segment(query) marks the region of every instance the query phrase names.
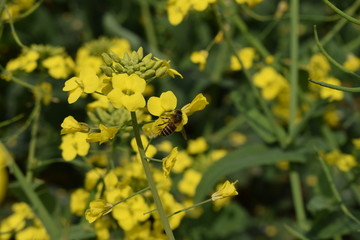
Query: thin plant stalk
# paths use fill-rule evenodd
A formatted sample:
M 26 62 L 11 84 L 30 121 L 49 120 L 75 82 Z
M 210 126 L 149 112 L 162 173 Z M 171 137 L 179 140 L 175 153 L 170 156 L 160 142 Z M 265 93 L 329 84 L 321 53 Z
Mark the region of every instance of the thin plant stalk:
M 166 234 L 169 240 L 173 240 L 175 239 L 166 214 L 156 187 L 156 184 L 152 175 L 148 161 L 146 159 L 144 148 L 141 139 L 139 127 L 137 120 L 136 114 L 135 112 L 131 112 L 131 117 L 133 125 L 133 130 L 138 148 L 139 155 L 143 166 L 144 170 L 150 189 L 152 193 L 155 204 L 160 217 L 160 219 Z

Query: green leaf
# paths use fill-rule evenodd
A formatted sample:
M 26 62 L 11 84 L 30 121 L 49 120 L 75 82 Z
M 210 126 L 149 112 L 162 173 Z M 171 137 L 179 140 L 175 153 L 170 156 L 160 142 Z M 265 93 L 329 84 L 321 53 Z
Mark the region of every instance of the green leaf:
M 271 143 L 277 140 L 275 138 L 273 129 L 270 123 L 266 117 L 257 110 L 256 109 L 252 109 L 249 111 L 242 111 L 246 119 L 248 124 L 252 127 L 254 131 L 256 131 L 259 136 L 267 143 Z
M 69 234 L 67 239 L 73 240 L 72 239 L 76 240 L 93 238 L 96 237 L 95 231 L 91 228 L 89 224 L 77 224 L 79 225 L 74 225 L 70 227 L 70 229 Z
M 277 162 L 286 160 L 300 162 L 304 162 L 306 159 L 304 150 L 290 151 L 286 151 L 276 148 L 268 148 L 263 145 L 246 145 L 248 146 L 241 147 L 234 151 L 230 153 L 220 160 L 209 167 L 203 175 L 202 179 L 197 187 L 197 191 L 193 202 L 199 202 L 203 200 L 206 196 L 208 194 L 214 190 L 214 185 L 221 179 L 225 176 L 239 171 L 243 169 L 267 164 L 273 164 Z
M 360 228 L 359 225 L 343 214 L 343 213 L 339 211 L 337 212 L 325 212 L 322 214 L 318 214 L 318 219 L 316 219 L 311 230 L 305 235 L 311 239 L 331 239 L 335 236 L 338 236 L 351 233 L 355 231 L 357 235 Z M 359 212 L 358 211 L 356 215 L 359 216 Z M 355 215 L 355 211 L 351 212 Z

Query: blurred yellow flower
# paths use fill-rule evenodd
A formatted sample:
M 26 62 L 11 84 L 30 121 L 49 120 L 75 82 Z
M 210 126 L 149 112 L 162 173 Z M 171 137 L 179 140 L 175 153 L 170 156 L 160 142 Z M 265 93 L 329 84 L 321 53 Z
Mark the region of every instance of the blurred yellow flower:
M 325 99 L 327 98 L 330 102 L 342 100 L 344 97 L 344 92 L 342 91 L 337 90 L 325 87 L 320 87 L 320 85 L 318 89 L 321 98 Z M 332 77 L 326 77 L 326 78 L 319 80 L 336 86 L 340 86 L 341 84 L 340 80 L 337 79 Z
M 145 107 L 145 100 L 142 94 L 145 90 L 146 84 L 145 80 L 141 78 L 135 74 L 128 75 L 124 73 L 122 74 L 118 74 L 112 77 L 112 82 L 113 88 L 107 96 L 109 100 L 115 108 L 120 108 L 124 106 L 127 110 L 132 111 L 136 111 L 137 109 Z
M 200 50 L 202 51 L 195 51 L 191 53 L 190 59 L 193 63 L 198 64 L 199 64 L 199 70 L 202 71 L 204 70 L 206 63 L 206 62 L 208 55 L 208 51 L 204 50 Z
M 195 112 L 203 110 L 209 103 L 205 97 L 204 97 L 202 93 L 200 93 L 193 99 L 191 103 L 187 104 L 183 107 L 181 108 L 182 112 L 186 114 L 188 116 L 192 115 Z
M 360 138 L 356 138 L 352 139 L 352 144 L 354 145 L 355 149 L 359 150 L 360 148 Z
M 167 9 L 168 17 L 170 24 L 175 25 L 177 25 L 181 23 L 188 12 L 191 6 L 191 1 L 185 0 L 169 0 L 167 3 Z
M 334 150 L 328 153 L 324 154 L 324 158 L 326 162 L 330 165 L 334 165 L 340 170 L 345 172 L 350 170 L 358 165 L 356 160 L 354 156 L 350 154 L 345 154 L 340 151 L 337 149 Z
M 207 6 L 211 3 L 213 3 L 217 1 L 218 0 L 191 0 L 190 2 L 192 3 L 192 7 L 197 11 L 203 11 L 209 7 Z
M 176 147 L 172 149 L 172 150 L 168 156 L 162 159 L 162 166 L 164 173 L 165 177 L 168 177 L 173 167 L 174 166 L 177 159 L 178 152 L 177 147 Z
M 330 70 L 330 65 L 328 61 L 325 56 L 320 53 L 313 55 L 310 60 L 310 62 L 307 67 L 310 79 L 311 79 L 319 81 L 324 78 L 327 77 Z
M 188 145 L 187 150 L 189 154 L 199 154 L 204 152 L 208 149 L 208 145 L 204 137 L 198 137 L 198 138 L 194 140 L 190 140 L 188 141 Z
M 178 184 L 178 187 L 179 191 L 191 197 L 195 195 L 196 188 L 201 179 L 202 175 L 201 173 L 192 169 L 188 169 L 184 174 L 183 177 Z
M 71 57 L 68 56 L 64 56 L 56 55 L 43 60 L 42 65 L 46 68 L 48 69 L 49 75 L 56 79 L 62 79 L 66 78 L 73 72 L 75 65 L 75 64 Z
M 99 142 L 99 144 L 101 144 L 110 140 L 113 139 L 118 131 L 118 128 L 112 127 L 106 127 L 105 125 L 101 124 L 99 124 L 100 133 L 94 132 L 89 134 L 86 140 L 88 142 Z
M 146 152 L 145 152 L 147 157 L 154 157 L 157 152 L 157 150 L 155 146 L 150 144 L 146 136 L 145 135 L 141 135 L 141 140 L 142 144 L 146 150 Z M 130 143 L 133 150 L 138 153 L 138 148 L 137 143 L 135 138 L 133 138 Z
M 264 67 L 258 73 L 254 74 L 253 79 L 254 82 L 256 86 L 261 88 L 261 94 L 265 100 L 272 100 L 276 98 L 277 96 L 285 91 L 289 88 L 289 85 L 285 78 L 271 67 Z
M 113 205 L 109 203 L 102 199 L 98 199 L 90 202 L 90 208 L 86 210 L 85 215 L 86 220 L 90 223 L 94 222 L 96 220 L 112 211 L 113 207 Z
M 60 148 L 62 151 L 62 156 L 64 160 L 69 161 L 73 160 L 77 155 L 84 156 L 86 156 L 89 150 L 90 146 L 90 144 L 86 141 L 87 135 L 86 133 L 76 132 L 77 133 L 67 134 L 62 137 L 62 142 L 60 146 Z
M 101 168 L 94 168 L 92 169 L 86 173 L 84 183 L 85 189 L 90 191 L 91 190 L 95 187 L 101 177 L 102 179 L 104 175 L 106 170 Z
M 177 157 L 177 164 L 175 164 L 172 170 L 175 173 L 180 173 L 184 171 L 185 169 L 191 165 L 193 161 L 191 157 L 190 157 L 186 151 L 179 151 Z
M 65 118 L 62 123 L 61 126 L 62 127 L 61 134 L 66 134 L 78 132 L 82 132 L 86 133 L 89 131 L 89 127 L 88 124 L 82 122 L 78 122 L 73 116 L 69 116 Z
M 37 52 L 33 50 L 30 50 L 21 55 L 17 58 L 11 60 L 7 63 L 6 68 L 7 71 L 23 70 L 28 73 L 34 71 L 37 67 L 37 61 L 40 57 L 40 54 Z
M 346 61 L 343 64 L 344 68 L 345 68 L 350 71 L 355 72 L 360 68 L 360 58 L 359 58 L 352 54 L 348 54 Z
M 249 69 L 252 65 L 256 55 L 255 54 L 255 49 L 250 47 L 245 47 L 247 48 L 240 49 L 237 53 L 242 63 L 246 69 Z M 237 71 L 242 69 L 242 67 L 238 60 L 236 56 L 232 56 L 230 60 L 230 69 L 234 71 Z
M 78 216 L 82 216 L 87 206 L 88 201 L 90 197 L 90 193 L 84 189 L 82 188 L 78 188 L 71 194 L 70 199 L 70 211 L 76 215 Z
M 235 184 L 238 182 L 236 181 L 232 183 L 231 183 L 227 180 L 219 189 L 219 190 L 212 194 L 211 197 L 212 201 L 216 201 L 216 200 L 225 198 L 233 196 L 238 195 L 238 192 L 236 191 Z
M 81 69 L 79 77 L 73 77 L 66 81 L 64 86 L 63 91 L 68 91 L 69 95 L 68 100 L 69 104 L 76 102 L 83 93 L 92 93 L 96 91 L 100 84 L 100 81 L 97 75 L 96 76 L 96 71 L 91 68 L 88 67 Z
M 283 171 L 285 171 L 289 170 L 290 166 L 290 162 L 285 160 L 286 161 L 280 161 L 276 163 L 276 167 Z

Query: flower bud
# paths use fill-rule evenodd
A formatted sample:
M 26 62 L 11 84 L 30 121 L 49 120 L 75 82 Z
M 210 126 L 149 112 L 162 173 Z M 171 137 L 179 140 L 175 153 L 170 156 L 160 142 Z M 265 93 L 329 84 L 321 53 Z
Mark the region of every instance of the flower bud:
M 153 69 L 155 70 L 162 66 L 163 62 L 162 60 L 158 60 L 158 62 L 157 60 L 152 68 Z
M 120 73 L 122 73 L 126 70 L 125 69 L 121 64 L 118 63 L 114 65 L 114 69 Z
M 131 55 L 131 60 L 132 64 L 137 64 L 139 62 L 139 58 L 137 52 L 133 51 Z
M 162 67 L 156 70 L 156 77 L 160 77 L 158 78 L 164 77 L 167 72 L 168 68 L 165 66 Z
M 143 57 L 143 49 L 144 48 L 140 47 L 139 48 L 137 51 L 138 59 L 140 59 L 140 61 Z
M 101 66 L 100 67 L 100 68 L 105 75 L 109 77 L 111 77 L 113 72 L 112 68 L 108 66 L 103 65 Z
M 119 63 L 120 61 L 120 57 L 115 53 L 111 51 L 110 50 L 109 55 L 112 59 L 113 61 Z
M 142 62 L 147 63 L 151 60 L 152 56 L 152 53 L 147 54 L 145 57 L 142 58 Z
M 113 63 L 113 61 L 111 57 L 106 53 L 102 53 L 101 55 L 104 62 L 107 66 L 111 66 Z

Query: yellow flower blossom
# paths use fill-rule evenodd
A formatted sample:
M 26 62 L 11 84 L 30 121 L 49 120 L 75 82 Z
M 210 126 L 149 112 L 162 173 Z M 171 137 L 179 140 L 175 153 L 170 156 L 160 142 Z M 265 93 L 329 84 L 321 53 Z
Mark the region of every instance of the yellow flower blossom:
M 84 183 L 85 189 L 90 191 L 90 190 L 94 189 L 94 188 L 98 182 L 100 178 L 102 178 L 105 174 L 105 169 L 99 168 L 94 168 L 87 172 L 85 176 L 85 180 Z
M 175 212 L 184 208 L 185 206 L 182 204 L 176 201 L 176 200 L 172 194 L 166 191 L 162 191 L 160 194 L 160 197 L 163 203 L 165 211 L 169 213 Z M 170 226 L 172 229 L 176 229 L 180 224 L 185 215 L 185 212 L 181 212 L 179 213 L 174 215 L 168 218 Z M 159 214 L 156 213 L 152 215 L 154 217 L 156 222 L 153 224 L 156 225 L 159 220 Z
M 49 70 L 49 75 L 56 79 L 63 79 L 68 77 L 72 72 L 75 66 L 75 64 L 71 57 L 67 56 L 64 56 L 56 55 L 43 60 L 42 65 Z
M 193 63 L 198 64 L 199 64 L 199 70 L 202 71 L 204 70 L 206 63 L 206 62 L 208 55 L 208 51 L 204 50 L 200 50 L 202 51 L 196 51 L 191 54 L 190 59 Z
M 34 94 L 40 94 L 42 101 L 44 105 L 49 105 L 52 99 L 52 85 L 48 82 L 41 82 L 41 83 L 36 86 L 38 87 L 34 90 Z
M 177 105 L 177 99 L 173 92 L 171 91 L 166 91 L 168 92 L 164 92 L 159 96 L 161 97 L 152 97 L 148 100 L 147 107 L 148 105 L 148 110 L 152 115 L 157 116 L 161 116 L 164 112 L 171 111 L 175 109 Z
M 61 126 L 62 127 L 61 134 L 67 134 L 71 133 L 80 132 L 86 133 L 89 131 L 89 127 L 87 123 L 79 122 L 72 116 L 69 116 L 65 118 L 62 123 Z
M 60 148 L 62 151 L 62 156 L 64 160 L 69 161 L 73 160 L 77 155 L 84 156 L 86 156 L 89 150 L 90 146 L 90 144 L 86 141 L 87 135 L 86 133 L 76 132 L 76 133 L 64 135 L 62 138 L 62 142 L 60 146 Z
M 81 69 L 79 77 L 73 77 L 66 81 L 64 86 L 63 91 L 68 91 L 69 95 L 68 100 L 69 104 L 76 102 L 83 93 L 92 93 L 96 91 L 100 84 L 100 81 L 97 75 L 96 76 L 96 71 L 91 68 L 88 67 Z
M 80 189 L 77 189 L 71 194 L 70 199 L 70 208 L 71 212 L 78 216 L 82 216 L 87 206 L 88 201 L 90 197 L 90 193 L 84 189 L 82 188 L 78 188 Z
M 188 146 L 187 150 L 189 154 L 199 154 L 204 152 L 208 149 L 208 145 L 204 137 L 198 137 L 197 139 L 193 140 L 189 140 L 188 142 Z
M 147 157 L 154 157 L 157 152 L 157 151 L 156 147 L 150 144 L 149 146 L 149 142 L 146 136 L 145 135 L 141 135 L 141 140 L 144 147 L 145 149 L 146 147 L 146 152 L 145 152 Z M 130 143 L 133 150 L 138 153 L 138 148 L 135 137 L 133 138 Z
M 178 152 L 177 147 L 176 147 L 172 149 L 172 150 L 168 156 L 162 159 L 162 166 L 164 173 L 165 177 L 168 177 L 171 171 L 171 170 L 175 164 L 175 163 L 177 159 Z
M 360 149 L 360 138 L 354 138 L 353 140 L 352 138 L 352 143 L 357 151 L 358 150 Z
M 344 92 L 342 91 L 337 90 L 325 87 L 320 87 L 319 85 L 319 93 L 321 98 L 325 99 L 327 98 L 330 102 L 342 100 L 344 97 Z M 322 81 L 333 85 L 340 86 L 341 84 L 340 80 L 337 79 L 332 77 L 328 77 L 321 80 Z
M 245 67 L 247 69 L 248 69 L 252 66 L 256 55 L 255 54 L 255 49 L 250 47 L 245 47 L 247 48 L 240 49 L 237 53 L 242 63 Z M 230 60 L 230 69 L 234 71 L 237 71 L 242 69 L 242 67 L 238 60 L 236 56 L 232 56 Z
M 261 94 L 264 99 L 268 100 L 272 100 L 276 98 L 277 96 L 285 91 L 289 88 L 289 85 L 285 78 L 280 74 L 275 71 L 272 67 L 263 67 L 260 72 L 254 74 L 253 79 L 254 82 L 257 87 L 261 88 Z
M 120 227 L 126 231 L 130 230 L 141 222 L 145 221 L 146 220 L 150 217 L 150 214 L 144 214 L 144 213 L 149 211 L 150 209 L 143 196 L 139 195 L 137 195 L 127 200 L 124 204 L 120 204 L 116 205 L 113 209 L 112 215 L 117 221 Z
M 167 4 L 167 9 L 168 17 L 170 24 L 175 25 L 177 25 L 181 23 L 187 14 L 190 9 L 191 5 L 191 2 L 187 0 L 169 0 Z
M 191 0 L 192 6 L 196 11 L 203 11 L 208 8 L 209 4 L 212 3 L 216 2 L 218 0 Z
M 329 126 L 334 127 L 338 126 L 340 122 L 340 115 L 338 111 L 334 108 L 333 108 L 326 111 L 323 117 L 325 122 L 329 125 Z
M 289 170 L 290 166 L 290 162 L 288 161 L 280 161 L 276 163 L 276 167 L 283 171 L 285 171 Z
M 102 199 L 98 199 L 90 202 L 90 208 L 86 210 L 85 215 L 86 220 L 90 223 L 91 223 L 103 216 L 107 214 L 113 210 L 113 205 L 109 203 Z
M 164 140 L 166 141 L 163 141 L 159 144 L 157 144 L 157 149 L 162 152 L 168 153 L 173 149 L 173 145 L 171 141 Z
M 41 223 L 41 226 L 31 226 L 27 227 L 19 232 L 16 233 L 16 239 L 37 239 L 46 240 L 51 239 L 43 225 Z
M 196 188 L 201 179 L 202 175 L 199 172 L 192 169 L 188 169 L 184 174 L 183 178 L 182 178 L 178 184 L 178 187 L 179 191 L 191 197 L 195 195 Z
M 346 61 L 343 64 L 344 68 L 345 68 L 350 71 L 355 72 L 360 68 L 360 58 L 359 58 L 352 54 L 349 54 L 347 57 Z
M 177 164 L 175 165 L 174 166 L 172 170 L 175 173 L 180 173 L 182 172 L 188 167 L 192 164 L 193 160 L 188 154 L 186 151 L 179 151 L 177 157 Z
M 125 74 L 119 74 L 112 77 L 112 81 L 113 89 L 107 96 L 109 100 L 115 108 L 119 108 L 124 106 L 127 110 L 132 111 L 136 111 L 137 109 L 145 107 L 145 100 L 142 94 L 144 92 L 146 85 L 146 81 L 135 74 L 128 75 L 124 73 Z
M 82 47 L 78 49 L 76 56 L 76 69 L 75 69 L 77 73 L 82 72 L 80 71 L 84 68 L 88 68 L 95 69 L 98 74 L 100 71 L 100 67 L 103 63 L 102 59 L 100 57 L 91 55 L 90 50 L 86 47 Z
M 114 188 L 115 188 L 119 181 L 118 180 L 117 174 L 116 176 L 114 169 L 110 171 L 105 175 L 104 180 L 105 185 L 106 189 L 106 190 L 110 190 Z
M 211 197 L 212 201 L 216 201 L 216 200 L 225 198 L 233 196 L 238 195 L 238 192 L 236 191 L 235 184 L 238 182 L 236 181 L 232 183 L 231 183 L 227 180 L 220 188 L 217 192 L 213 193 Z
M 105 125 L 101 124 L 99 124 L 100 133 L 90 133 L 87 138 L 86 141 L 89 142 L 99 142 L 99 144 L 101 144 L 110 140 L 114 138 L 118 130 L 118 128 L 112 127 L 106 127 Z
M 330 70 L 330 65 L 328 61 L 325 56 L 320 53 L 313 55 L 310 60 L 310 62 L 307 67 L 310 79 L 316 80 L 319 81 L 324 78 L 327 77 Z
M 229 134 L 229 140 L 232 146 L 237 147 L 244 144 L 247 140 L 247 136 L 239 132 L 233 132 Z
M 354 156 L 350 154 L 345 154 L 341 152 L 337 149 L 334 150 L 324 155 L 324 158 L 326 162 L 330 165 L 335 165 L 339 170 L 343 171 L 347 171 L 351 170 L 354 167 L 358 165 L 356 160 Z
M 29 50 L 24 54 L 20 55 L 18 58 L 14 59 L 11 60 L 7 63 L 6 68 L 7 71 L 24 70 L 24 71 L 29 73 L 34 71 L 37 67 L 37 61 L 40 57 L 40 54 L 37 52 L 33 50 Z
M 87 103 L 86 109 L 89 111 L 93 111 L 97 108 L 99 108 L 108 109 L 110 102 L 107 97 L 107 96 L 102 95 L 98 94 L 92 94 L 92 97 L 96 100 L 92 102 L 88 104 Z
M 209 154 L 209 156 L 212 162 L 215 162 L 221 159 L 227 155 L 228 151 L 229 150 L 223 149 L 215 149 L 217 150 L 212 150 Z
M 130 53 L 131 47 L 129 41 L 125 39 L 121 38 L 113 38 L 111 42 L 112 46 L 107 50 L 116 53 L 121 59 L 126 52 Z
M 192 115 L 195 112 L 203 110 L 209 103 L 205 97 L 204 97 L 202 93 L 200 93 L 193 99 L 191 103 L 187 104 L 183 107 L 181 108 L 182 112 L 186 114 L 188 116 Z

